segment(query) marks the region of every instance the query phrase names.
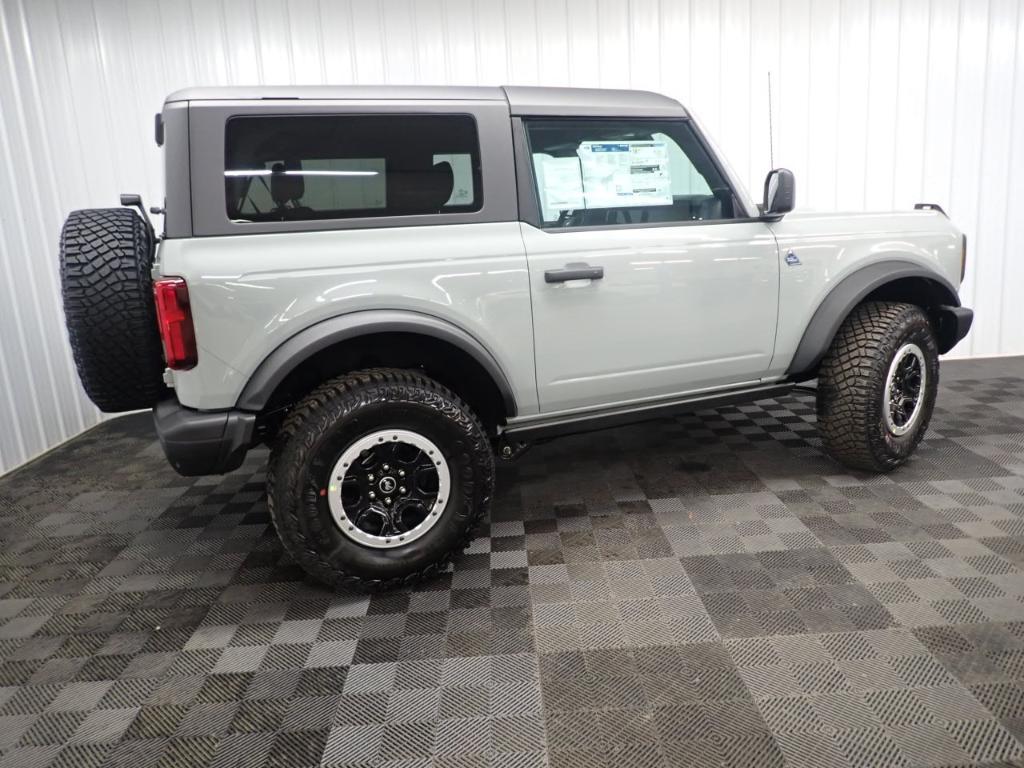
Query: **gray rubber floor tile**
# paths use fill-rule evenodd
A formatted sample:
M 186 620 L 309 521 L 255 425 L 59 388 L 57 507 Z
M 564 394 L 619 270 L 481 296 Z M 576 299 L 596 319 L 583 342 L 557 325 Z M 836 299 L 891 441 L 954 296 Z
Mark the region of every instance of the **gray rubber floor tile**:
M 284 556 L 271 528 L 264 497 L 266 451 L 254 450 L 239 470 L 222 478 L 182 479 L 163 461 L 146 414 L 113 420 L 0 481 L 0 766 L 59 766 L 239 768 L 253 766 L 434 766 L 503 768 L 625 766 L 869 766 L 1020 765 L 1024 757 L 1024 384 L 1019 361 L 947 364 L 930 433 L 911 463 L 882 478 L 840 468 L 821 453 L 811 398 L 800 395 L 539 444 L 515 463 L 502 465 L 491 516 L 453 570 L 413 589 L 372 596 L 334 593 L 311 582 Z

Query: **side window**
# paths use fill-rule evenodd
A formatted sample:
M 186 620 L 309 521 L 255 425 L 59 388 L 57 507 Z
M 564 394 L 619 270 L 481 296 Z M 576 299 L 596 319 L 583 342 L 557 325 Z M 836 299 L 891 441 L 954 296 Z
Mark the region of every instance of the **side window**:
M 688 120 L 530 119 L 525 122 L 544 227 L 600 226 L 730 219 L 735 217 L 735 205 L 731 189 L 696 136 Z
M 479 146 L 474 118 L 466 115 L 309 115 L 233 117 L 226 125 L 224 178 L 227 215 L 235 223 L 429 214 L 477 211 L 482 205 Z

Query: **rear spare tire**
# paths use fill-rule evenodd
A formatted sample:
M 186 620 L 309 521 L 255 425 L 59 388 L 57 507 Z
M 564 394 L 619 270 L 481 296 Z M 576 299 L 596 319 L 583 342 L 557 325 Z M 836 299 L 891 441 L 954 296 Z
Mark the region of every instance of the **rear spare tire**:
M 70 344 L 81 381 L 89 398 L 105 413 L 151 408 L 164 393 L 162 349 L 156 322 L 151 276 L 154 246 L 150 229 L 140 216 L 128 208 L 76 210 L 68 216 L 61 234 L 60 253 L 63 303 Z

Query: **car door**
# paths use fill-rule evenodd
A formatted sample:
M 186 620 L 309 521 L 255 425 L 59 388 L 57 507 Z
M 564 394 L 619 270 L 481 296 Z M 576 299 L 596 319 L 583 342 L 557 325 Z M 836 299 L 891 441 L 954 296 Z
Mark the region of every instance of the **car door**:
M 530 274 L 538 395 L 542 413 L 669 399 L 690 393 L 758 381 L 769 367 L 774 345 L 778 305 L 778 251 L 774 237 L 764 222 L 747 216 L 716 161 L 688 120 L 525 118 L 519 146 L 529 154 L 537 216 L 521 225 Z

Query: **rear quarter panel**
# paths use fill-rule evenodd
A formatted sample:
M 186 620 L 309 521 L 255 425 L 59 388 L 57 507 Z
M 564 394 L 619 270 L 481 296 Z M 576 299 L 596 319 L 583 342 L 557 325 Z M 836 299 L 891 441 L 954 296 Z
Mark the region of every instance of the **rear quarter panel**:
M 945 216 L 932 210 L 888 213 L 808 214 L 795 213 L 770 226 L 779 242 L 780 271 L 779 294 L 779 317 L 775 351 L 768 376 L 778 376 L 786 371 L 812 315 L 831 290 L 844 278 L 867 265 L 894 259 L 913 263 L 938 274 L 955 287 L 959 286 L 960 274 L 961 233 Z M 788 264 L 786 257 L 792 251 L 799 263 Z
M 537 412 L 528 272 L 518 222 L 489 223 L 211 237 L 163 241 L 159 249 L 159 270 L 163 276 L 182 276 L 188 283 L 200 359 L 194 369 L 173 374 L 177 397 L 183 405 L 204 410 L 234 407 L 241 390 L 260 362 L 286 339 L 319 322 L 342 314 L 374 309 L 406 310 L 445 320 L 470 334 L 490 351 L 510 382 L 521 414 Z

